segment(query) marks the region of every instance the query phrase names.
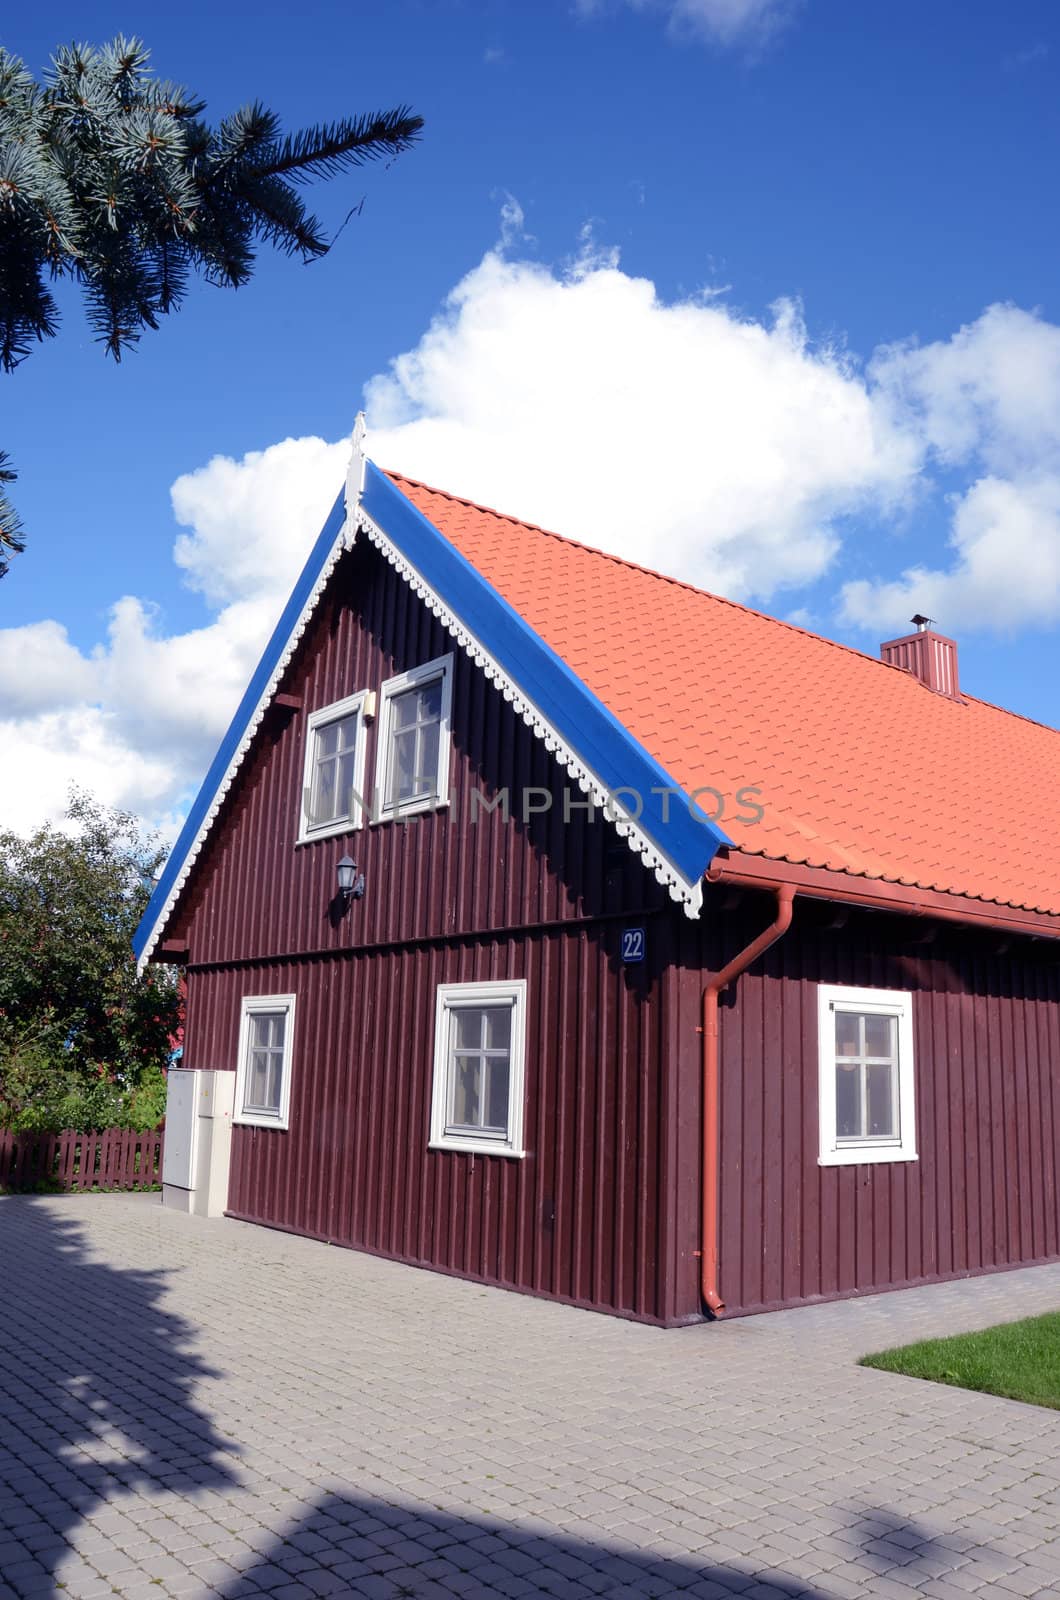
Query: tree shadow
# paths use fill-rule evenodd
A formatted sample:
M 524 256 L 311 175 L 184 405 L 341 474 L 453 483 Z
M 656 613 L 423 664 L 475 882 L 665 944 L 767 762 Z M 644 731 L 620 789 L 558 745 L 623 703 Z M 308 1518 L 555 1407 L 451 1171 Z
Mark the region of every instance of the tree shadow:
M 282 1600 L 312 1600 L 316 1596 L 349 1594 L 419 1600 L 453 1600 L 454 1595 L 580 1597 L 595 1594 L 617 1600 L 678 1595 L 714 1600 L 750 1591 L 755 1600 L 815 1599 L 834 1592 L 824 1572 L 820 1589 L 810 1577 L 784 1574 L 780 1550 L 749 1555 L 745 1568 L 721 1565 L 696 1556 L 672 1557 L 622 1545 L 586 1540 L 539 1525 L 527 1527 L 484 1513 L 481 1519 L 427 1508 L 399 1507 L 367 1495 L 328 1495 L 219 1592 L 224 1600 L 244 1600 L 253 1595 L 282 1596 Z M 935 1547 L 930 1535 L 883 1512 L 866 1511 L 835 1531 L 835 1542 L 849 1560 L 869 1561 L 880 1578 L 893 1566 L 908 1568 L 930 1561 Z
M 236 1447 L 219 1435 L 193 1397 L 196 1383 L 215 1374 L 193 1353 L 194 1328 L 160 1305 L 168 1273 L 116 1267 L 91 1256 L 77 1216 L 61 1214 L 64 1203 L 9 1195 L 0 1201 L 0 1284 L 7 1285 L 0 1310 L 0 1592 L 41 1597 L 57 1593 L 56 1567 L 68 1560 L 78 1525 L 105 1504 L 120 1511 L 122 1495 L 175 1494 L 237 1482 L 230 1459 Z

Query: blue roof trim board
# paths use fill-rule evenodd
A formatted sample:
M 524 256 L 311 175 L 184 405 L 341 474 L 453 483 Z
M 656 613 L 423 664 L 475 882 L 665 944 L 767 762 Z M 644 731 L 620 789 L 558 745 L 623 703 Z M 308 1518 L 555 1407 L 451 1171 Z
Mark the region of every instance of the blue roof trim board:
M 340 492 L 298 579 L 196 797 L 182 829 L 159 878 L 133 939 L 133 952 L 139 962 L 217 794 L 318 581 L 320 575 L 340 536 L 345 522 L 344 497 Z
M 368 460 L 360 505 L 434 592 L 476 638 L 598 780 L 606 792 L 622 796 L 618 805 L 630 803 L 628 791 L 640 797 L 642 807 L 636 825 L 691 885 L 699 882 L 718 848 L 733 843 L 705 814 L 673 798 L 684 791 L 572 670 L 381 470 Z
M 349 504 L 351 529 L 360 508 L 406 564 L 499 669 L 605 793 L 618 795 L 617 806 L 631 805 L 630 792 L 640 797 L 642 810 L 634 819 L 620 816 L 665 859 L 691 891 L 695 892 L 718 848 L 732 843 L 715 823 L 677 798 L 684 791 L 553 650 L 373 462 L 363 461 L 364 481 L 357 505 Z M 139 963 L 148 958 L 178 884 L 206 831 L 300 631 L 315 595 L 341 550 L 347 521 L 344 497 L 340 494 L 313 548 L 198 793 L 134 936 L 133 948 Z

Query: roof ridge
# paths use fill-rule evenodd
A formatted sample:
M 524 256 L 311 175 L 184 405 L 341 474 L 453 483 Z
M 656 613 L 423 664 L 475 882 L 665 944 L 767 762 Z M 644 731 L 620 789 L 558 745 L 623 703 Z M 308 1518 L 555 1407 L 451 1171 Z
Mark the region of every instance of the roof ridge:
M 911 676 L 908 670 L 809 628 L 687 582 L 586 543 L 570 536 L 541 526 L 393 470 L 383 469 L 394 482 L 408 484 L 455 503 L 576 548 L 596 557 L 703 597 L 845 652 L 884 670 Z M 988 709 L 1030 724 L 1054 734 L 1060 734 L 1060 728 L 961 690 L 961 699 L 972 701 Z

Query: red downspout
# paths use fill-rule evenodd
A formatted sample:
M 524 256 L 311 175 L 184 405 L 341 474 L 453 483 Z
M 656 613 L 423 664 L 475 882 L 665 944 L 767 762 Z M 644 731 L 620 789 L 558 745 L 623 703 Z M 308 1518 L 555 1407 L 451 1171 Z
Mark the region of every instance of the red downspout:
M 775 892 L 778 910 L 774 920 L 765 930 L 707 982 L 702 999 L 702 1037 L 703 1125 L 701 1243 L 701 1291 L 703 1300 L 715 1316 L 722 1316 L 725 1308 L 718 1289 L 719 1175 L 720 1161 L 719 1105 L 718 1001 L 720 993 L 786 932 L 791 923 L 795 890 L 792 885 L 763 883 L 756 886 Z

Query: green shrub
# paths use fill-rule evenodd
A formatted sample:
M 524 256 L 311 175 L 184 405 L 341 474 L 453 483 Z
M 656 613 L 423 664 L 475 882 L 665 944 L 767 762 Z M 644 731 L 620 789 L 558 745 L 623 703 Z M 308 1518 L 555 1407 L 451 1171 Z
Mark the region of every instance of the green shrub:
M 166 1073 L 154 1063 L 144 1069 L 133 1085 L 127 1088 L 99 1069 L 95 1080 L 86 1085 L 66 1064 L 52 1062 L 41 1044 L 23 1042 L 0 1058 L 0 1130 L 15 1132 L 88 1132 L 114 1128 L 148 1131 L 160 1125 L 165 1115 Z
M 0 1129 L 50 1131 L 156 1127 L 164 1112 L 165 1065 L 181 1027 L 182 1008 L 178 973 L 155 965 L 138 974 L 130 945 L 165 852 L 157 841 L 144 838 L 134 817 L 100 807 L 84 795 L 72 795 L 65 828 L 43 826 L 27 839 L 0 829 Z

